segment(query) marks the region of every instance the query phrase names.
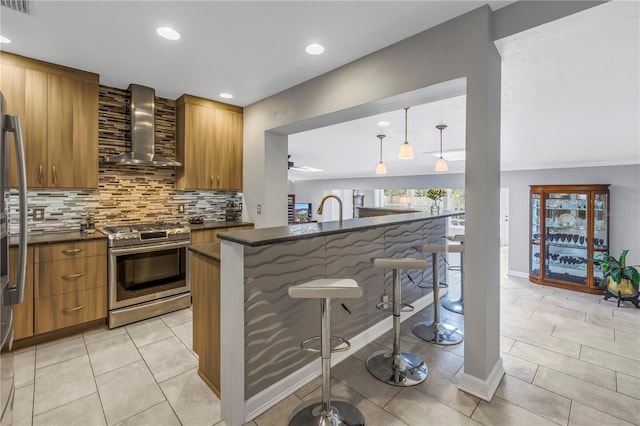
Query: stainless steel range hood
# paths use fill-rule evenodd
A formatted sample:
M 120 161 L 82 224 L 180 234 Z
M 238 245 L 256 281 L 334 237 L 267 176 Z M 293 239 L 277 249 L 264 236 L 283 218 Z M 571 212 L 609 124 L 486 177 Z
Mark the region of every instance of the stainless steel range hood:
M 130 84 L 128 88 L 130 95 L 131 152 L 125 153 L 105 159 L 105 163 L 132 165 L 149 165 L 161 167 L 169 167 L 182 166 L 182 164 L 176 161 L 168 159 L 155 153 L 155 127 L 154 123 L 155 111 L 155 89 L 135 84 Z

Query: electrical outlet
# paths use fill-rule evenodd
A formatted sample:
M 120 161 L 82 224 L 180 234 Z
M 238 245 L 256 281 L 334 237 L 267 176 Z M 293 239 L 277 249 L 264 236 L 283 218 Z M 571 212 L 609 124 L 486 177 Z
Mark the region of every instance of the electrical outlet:
M 262 210 L 261 204 L 257 204 L 257 214 L 261 214 L 261 208 Z
M 33 221 L 44 221 L 44 208 L 34 208 L 33 211 Z
M 185 208 L 184 204 L 178 204 L 178 211 L 179 213 L 183 213 L 185 212 Z

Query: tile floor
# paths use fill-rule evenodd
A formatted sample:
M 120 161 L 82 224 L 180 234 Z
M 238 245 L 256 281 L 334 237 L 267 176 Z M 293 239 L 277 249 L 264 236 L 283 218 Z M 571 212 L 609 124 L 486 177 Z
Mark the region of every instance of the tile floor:
M 463 344 L 445 347 L 431 345 L 413 337 L 410 330 L 413 322 L 432 317 L 432 306 L 402 324 L 402 348 L 419 354 L 430 368 L 427 381 L 413 388 L 399 388 L 381 384 L 369 375 L 364 364 L 367 355 L 382 347 L 391 347 L 391 334 L 387 333 L 334 368 L 332 390 L 335 396 L 352 401 L 363 413 L 371 426 L 434 425 L 640 425 L 640 310 L 628 305 L 617 309 L 614 301 L 605 302 L 601 297 L 535 285 L 524 279 L 505 276 L 506 251 L 502 251 L 503 271 L 501 275 L 501 355 L 506 373 L 492 401 L 487 403 L 456 389 L 463 362 Z M 219 401 L 197 376 L 197 359 L 191 350 L 191 311 L 187 309 L 114 330 L 98 330 L 21 350 L 16 353 L 16 393 L 14 425 L 221 425 Z M 288 417 L 299 403 L 320 396 L 319 380 L 315 379 L 248 424 L 252 426 L 285 425 Z M 441 310 L 446 319 L 463 329 L 463 317 Z M 456 286 L 452 285 L 451 296 L 455 298 Z

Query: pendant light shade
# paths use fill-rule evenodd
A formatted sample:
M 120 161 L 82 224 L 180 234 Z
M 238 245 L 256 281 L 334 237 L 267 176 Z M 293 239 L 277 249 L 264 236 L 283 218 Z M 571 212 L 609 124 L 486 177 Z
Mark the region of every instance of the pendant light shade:
M 437 160 L 435 166 L 435 171 L 439 172 L 443 172 L 448 171 L 448 165 L 447 161 L 443 158 L 442 153 L 442 131 L 448 126 L 444 125 L 437 125 L 436 128 L 441 131 L 440 132 L 440 156 Z
M 412 148 L 408 141 L 407 134 L 407 117 L 409 106 L 405 108 L 405 140 L 401 147 L 398 155 L 399 159 L 414 159 L 414 154 Z
M 378 164 L 377 165 L 376 170 L 376 174 L 380 175 L 381 174 L 387 174 L 387 170 L 382 158 L 382 141 L 386 136 L 387 135 L 380 134 L 376 136 L 380 139 L 380 159 Z

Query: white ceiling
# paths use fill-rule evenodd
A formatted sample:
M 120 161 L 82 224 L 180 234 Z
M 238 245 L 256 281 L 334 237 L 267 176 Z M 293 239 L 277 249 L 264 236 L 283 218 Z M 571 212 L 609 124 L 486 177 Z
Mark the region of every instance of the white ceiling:
M 496 42 L 502 60 L 501 170 L 539 169 L 640 163 L 640 34 L 638 16 L 639 2 L 617 1 L 599 6 Z M 443 132 L 444 158 L 450 150 L 463 149 L 465 144 L 465 96 L 412 107 L 409 111 L 408 138 L 414 149 L 415 160 L 399 160 L 396 155 L 404 139 L 404 114 L 402 110 L 289 136 L 289 151 L 296 166 L 308 166 L 323 169 L 321 173 L 288 172 L 291 180 L 351 177 L 373 177 L 379 155 L 378 132 L 385 133 L 383 157 L 389 176 L 434 174 L 435 157 L 431 153 L 439 149 L 439 131 L 434 127 L 440 123 L 449 125 Z M 464 161 L 449 162 L 449 173 L 464 172 Z M 375 123 L 385 119 L 393 124 L 381 129 Z
M 483 1 L 366 1 L 347 2 L 325 1 L 126 1 L 33 1 L 31 17 L 0 7 L 0 33 L 14 40 L 0 49 L 101 74 L 101 84 L 122 88 L 133 82 L 154 87 L 158 96 L 174 99 L 185 93 L 216 99 L 221 91 L 234 93 L 233 104 L 244 106 L 302 82 L 487 3 Z M 502 168 L 506 170 L 600 164 L 640 164 L 638 24 L 638 3 L 621 1 L 605 4 L 496 43 L 503 59 Z M 315 166 L 326 171 L 315 174 L 291 173 L 295 179 L 373 175 L 379 152 L 377 116 L 356 121 L 292 136 L 289 151 L 297 165 Z M 431 174 L 436 157 L 426 153 L 438 150 L 439 134 L 434 125 L 443 123 L 449 126 L 443 133 L 444 151 L 464 147 L 464 96 L 413 107 L 409 111 L 409 138 L 417 158 L 411 161 L 394 160 L 404 136 L 404 110 L 383 115 L 392 125 L 384 130 L 384 158 L 390 175 Z M 184 36 L 179 42 L 168 42 L 155 34 L 156 26 L 171 25 Z M 327 50 L 322 56 L 308 56 L 303 47 L 310 42 L 322 42 Z M 450 162 L 450 172 L 464 171 L 464 162 Z M 488 2 L 494 10 L 512 2 Z

